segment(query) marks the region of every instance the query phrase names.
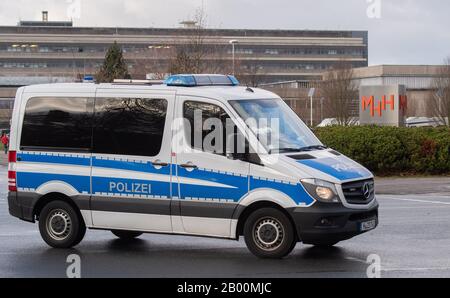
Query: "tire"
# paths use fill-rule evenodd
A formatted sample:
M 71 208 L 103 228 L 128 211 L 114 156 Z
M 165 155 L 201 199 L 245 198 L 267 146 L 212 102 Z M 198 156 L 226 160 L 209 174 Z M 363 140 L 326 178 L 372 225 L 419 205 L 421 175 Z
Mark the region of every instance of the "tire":
M 122 240 L 129 241 L 130 241 L 137 238 L 143 234 L 142 232 L 133 231 L 115 230 L 111 230 L 112 233 L 116 236 Z
M 42 239 L 51 247 L 64 249 L 73 247 L 79 244 L 85 236 L 86 230 L 85 224 L 80 214 L 69 204 L 63 201 L 52 201 L 43 207 L 39 216 L 39 228 Z
M 295 230 L 287 216 L 280 210 L 273 208 L 263 208 L 257 210 L 250 214 L 245 223 L 244 228 L 244 239 L 249 250 L 256 256 L 262 258 L 275 259 L 279 259 L 283 258 L 292 252 L 297 242 Z

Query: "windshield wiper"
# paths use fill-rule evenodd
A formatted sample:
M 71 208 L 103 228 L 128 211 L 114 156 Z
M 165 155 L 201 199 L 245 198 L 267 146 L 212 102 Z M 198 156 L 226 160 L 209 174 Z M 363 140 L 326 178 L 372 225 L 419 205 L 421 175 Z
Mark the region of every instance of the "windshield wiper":
M 279 153 L 285 153 L 298 152 L 302 152 L 318 150 L 324 150 L 329 148 L 322 145 L 313 145 L 315 146 L 311 146 L 296 148 L 282 148 L 274 150 L 275 151 L 276 151 Z M 274 153 L 272 151 L 271 149 L 270 153 Z

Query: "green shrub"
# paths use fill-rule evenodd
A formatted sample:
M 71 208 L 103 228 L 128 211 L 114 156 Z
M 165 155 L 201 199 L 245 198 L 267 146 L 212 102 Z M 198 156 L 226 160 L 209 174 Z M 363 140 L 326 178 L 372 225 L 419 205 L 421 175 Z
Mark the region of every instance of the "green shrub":
M 450 174 L 450 128 L 407 128 L 387 127 L 365 126 L 351 127 L 333 126 L 334 127 L 318 128 L 314 131 L 321 141 L 328 146 L 359 162 L 378 175 L 409 174 L 422 174 L 426 175 L 443 174 Z

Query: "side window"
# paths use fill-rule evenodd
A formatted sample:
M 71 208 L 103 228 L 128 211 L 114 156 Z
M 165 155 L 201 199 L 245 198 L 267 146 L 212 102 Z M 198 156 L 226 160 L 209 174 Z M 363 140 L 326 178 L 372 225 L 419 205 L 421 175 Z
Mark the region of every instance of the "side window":
M 234 134 L 237 130 L 232 120 L 224 110 L 218 106 L 212 104 L 193 101 L 185 101 L 183 108 L 183 117 L 187 120 L 190 125 L 185 125 L 185 135 L 192 148 L 203 151 L 222 155 L 226 154 L 230 134 Z
M 27 102 L 22 130 L 21 143 L 21 147 L 29 150 L 38 149 L 84 151 L 89 151 L 91 147 L 92 133 L 93 99 L 81 98 L 32 98 Z
M 161 149 L 164 132 L 167 110 L 167 101 L 163 99 L 145 99 L 97 98 L 95 104 L 94 129 L 94 153 L 141 156 L 157 156 Z

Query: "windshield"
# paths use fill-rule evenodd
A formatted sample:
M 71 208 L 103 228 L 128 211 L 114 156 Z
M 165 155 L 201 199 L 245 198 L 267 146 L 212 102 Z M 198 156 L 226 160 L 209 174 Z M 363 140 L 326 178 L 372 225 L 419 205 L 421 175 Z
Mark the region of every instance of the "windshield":
M 324 148 L 322 144 L 311 131 L 303 122 L 282 99 L 266 99 L 262 100 L 243 100 L 229 101 L 232 106 L 255 134 L 263 146 L 271 153 L 281 153 L 320 149 Z

